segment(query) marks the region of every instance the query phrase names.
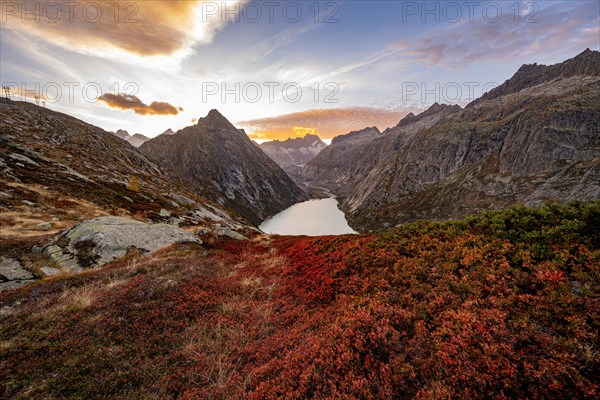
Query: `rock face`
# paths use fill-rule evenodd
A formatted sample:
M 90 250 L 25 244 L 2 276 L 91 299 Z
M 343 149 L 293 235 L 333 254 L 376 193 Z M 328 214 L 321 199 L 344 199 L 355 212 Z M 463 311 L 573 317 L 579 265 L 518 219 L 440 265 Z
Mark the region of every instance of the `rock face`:
M 311 160 L 321 152 L 327 145 L 316 135 L 309 134 L 301 138 L 292 138 L 282 141 L 277 140 L 262 143 L 260 146 L 262 150 L 285 170 L 287 166 L 302 166 Z
M 185 128 L 172 135 L 161 135 L 143 144 L 139 149 L 160 165 L 180 173 L 201 187 L 201 193 L 210 199 L 233 209 L 253 223 L 257 225 L 269 216 L 273 215 L 295 203 L 306 199 L 304 192 L 296 186 L 286 173 L 243 133 L 236 128 L 216 110 L 212 110 L 206 117 L 200 119 L 196 125 Z
M 357 230 L 366 231 L 418 219 L 452 219 L 471 214 L 481 209 L 500 208 L 513 204 L 539 205 L 546 201 L 594 200 L 600 197 L 600 53 L 587 50 L 579 56 L 554 66 L 524 66 L 509 81 L 462 109 L 457 106 L 435 105 L 420 115 L 408 115 L 395 127 L 387 130 L 374 139 L 336 149 L 335 142 L 303 168 L 305 178 L 319 181 L 342 198 L 341 206 L 347 214 L 350 224 Z
M 43 252 L 60 266 L 72 272 L 79 272 L 86 268 L 91 268 L 104 265 L 124 256 L 132 249 L 138 249 L 145 253 L 150 253 L 162 247 L 175 243 L 191 242 L 196 243 L 202 243 L 200 239 L 185 230 L 166 224 L 148 224 L 130 219 L 118 217 L 101 217 L 82 222 L 58 236 L 49 244 L 43 248 Z

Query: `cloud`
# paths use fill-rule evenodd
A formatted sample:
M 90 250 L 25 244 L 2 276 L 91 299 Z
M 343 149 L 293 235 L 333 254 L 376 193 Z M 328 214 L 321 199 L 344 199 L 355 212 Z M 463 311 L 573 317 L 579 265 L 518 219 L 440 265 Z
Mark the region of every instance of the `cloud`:
M 75 52 L 103 57 L 117 61 L 140 61 L 149 57 L 183 58 L 193 53 L 193 45 L 210 43 L 217 32 L 225 26 L 236 15 L 222 11 L 225 5 L 229 9 L 242 9 L 244 1 L 205 2 L 198 0 L 152 1 L 139 1 L 117 2 L 113 0 L 104 0 L 69 2 L 57 2 L 53 0 L 24 0 L 17 2 L 3 2 L 2 11 L 2 22 L 4 27 L 31 35 Z
M 135 113 L 141 115 L 177 115 L 184 110 L 180 107 L 176 107 L 166 102 L 153 102 L 149 105 L 142 102 L 138 97 L 130 95 L 117 95 L 110 93 L 105 93 L 97 99 L 104 102 L 110 107 L 125 110 L 134 110 Z
M 318 133 L 321 138 L 326 139 L 367 127 L 376 126 L 381 130 L 397 124 L 407 113 L 404 112 L 365 107 L 348 107 L 350 108 L 317 109 L 271 117 L 238 122 L 237 125 L 245 129 L 253 139 L 267 140 L 284 139 L 301 136 L 311 133 Z
M 538 10 L 527 23 L 522 17 L 516 22 L 513 11 L 507 7 L 513 5 L 508 3 L 503 9 L 502 17 L 496 22 L 487 21 L 483 18 L 478 18 L 473 22 L 465 21 L 431 30 L 428 34 L 419 39 L 404 40 L 391 44 L 390 48 L 398 50 L 415 60 L 424 62 L 430 66 L 441 66 L 454 69 L 466 68 L 470 64 L 481 62 L 532 59 L 540 62 L 540 56 L 561 59 L 567 53 L 579 53 L 588 47 L 595 48 L 600 47 L 600 39 L 598 35 L 598 22 L 599 14 L 597 1 L 578 1 L 567 3 L 557 3 Z

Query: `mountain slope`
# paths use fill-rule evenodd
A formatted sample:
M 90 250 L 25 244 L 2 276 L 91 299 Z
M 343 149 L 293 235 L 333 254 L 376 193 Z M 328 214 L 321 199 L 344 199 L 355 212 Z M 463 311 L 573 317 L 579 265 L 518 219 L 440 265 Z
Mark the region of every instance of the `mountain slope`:
M 0 237 L 24 236 L 68 227 L 87 218 L 105 215 L 119 215 L 140 219 L 189 225 L 205 223 L 209 224 L 222 223 L 228 226 L 239 225 L 225 211 L 195 193 L 199 191 L 184 179 L 159 167 L 138 150 L 111 133 L 67 115 L 28 103 L 0 99 L 0 197 L 1 221 Z
M 461 217 L 486 208 L 502 208 L 515 203 L 538 205 L 546 201 L 590 200 L 600 198 L 600 52 L 585 51 L 577 57 L 555 66 L 522 67 L 516 75 L 495 91 L 473 102 L 463 110 L 456 106 L 434 106 L 420 116 L 409 115 L 395 127 L 386 131 L 382 136 L 367 143 L 351 147 L 340 156 L 331 158 L 325 163 L 319 163 L 323 153 L 306 166 L 307 178 L 321 180 L 343 198 L 341 206 L 348 214 L 349 223 L 357 230 L 375 229 L 417 219 L 445 219 Z
M 200 119 L 196 125 L 185 128 L 172 135 L 161 135 L 143 144 L 139 149 L 161 165 L 180 172 L 189 179 L 202 187 L 202 193 L 211 199 L 232 208 L 252 222 L 256 224 L 297 202 L 304 200 L 306 196 L 291 180 L 286 173 L 243 133 L 236 128 L 216 110 L 211 110 L 206 117 Z

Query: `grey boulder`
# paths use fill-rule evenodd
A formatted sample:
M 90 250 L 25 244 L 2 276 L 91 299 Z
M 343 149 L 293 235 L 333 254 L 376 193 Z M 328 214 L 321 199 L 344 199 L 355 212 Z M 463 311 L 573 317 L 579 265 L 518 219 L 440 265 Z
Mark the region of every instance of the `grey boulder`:
M 201 240 L 192 234 L 175 226 L 166 224 L 149 224 L 127 218 L 117 217 L 101 217 L 81 222 L 53 239 L 53 241 L 44 247 L 44 253 L 51 258 L 60 266 L 72 272 L 78 272 L 84 269 L 102 266 L 124 256 L 132 249 L 139 249 L 145 254 L 149 254 L 160 248 L 176 243 L 184 243 L 189 242 L 202 244 Z

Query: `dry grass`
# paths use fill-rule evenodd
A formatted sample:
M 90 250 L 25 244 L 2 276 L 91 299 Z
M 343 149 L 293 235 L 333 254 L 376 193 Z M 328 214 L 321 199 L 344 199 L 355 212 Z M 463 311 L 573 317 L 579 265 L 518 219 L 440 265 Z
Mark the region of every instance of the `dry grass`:
M 0 238 L 26 237 L 51 232 L 61 231 L 85 219 L 109 215 L 105 210 L 95 204 L 68 196 L 58 192 L 48 190 L 40 185 L 34 185 L 10 182 L 2 182 L 14 192 L 16 198 L 31 199 L 35 206 L 30 206 L 24 203 L 20 203 L 14 207 L 14 211 L 3 211 L 0 215 Z M 48 222 L 52 222 L 52 228 L 47 230 L 37 225 Z
M 0 351 L 2 351 L 7 350 L 11 348 L 15 345 L 13 340 L 4 340 L 0 341 Z
M 247 287 L 254 287 L 258 286 L 262 282 L 262 278 L 261 277 L 253 276 L 249 276 L 251 277 L 246 277 L 242 278 L 241 283 L 242 286 Z
M 83 310 L 92 306 L 95 300 L 98 296 L 97 288 L 89 285 L 85 285 L 77 288 L 68 288 L 63 291 L 59 298 L 60 302 L 58 306 L 59 308 L 66 309 Z
M 128 277 L 120 277 L 116 274 L 114 274 L 109 277 L 108 283 L 106 283 L 105 288 L 110 289 L 120 286 L 124 284 L 128 281 Z

